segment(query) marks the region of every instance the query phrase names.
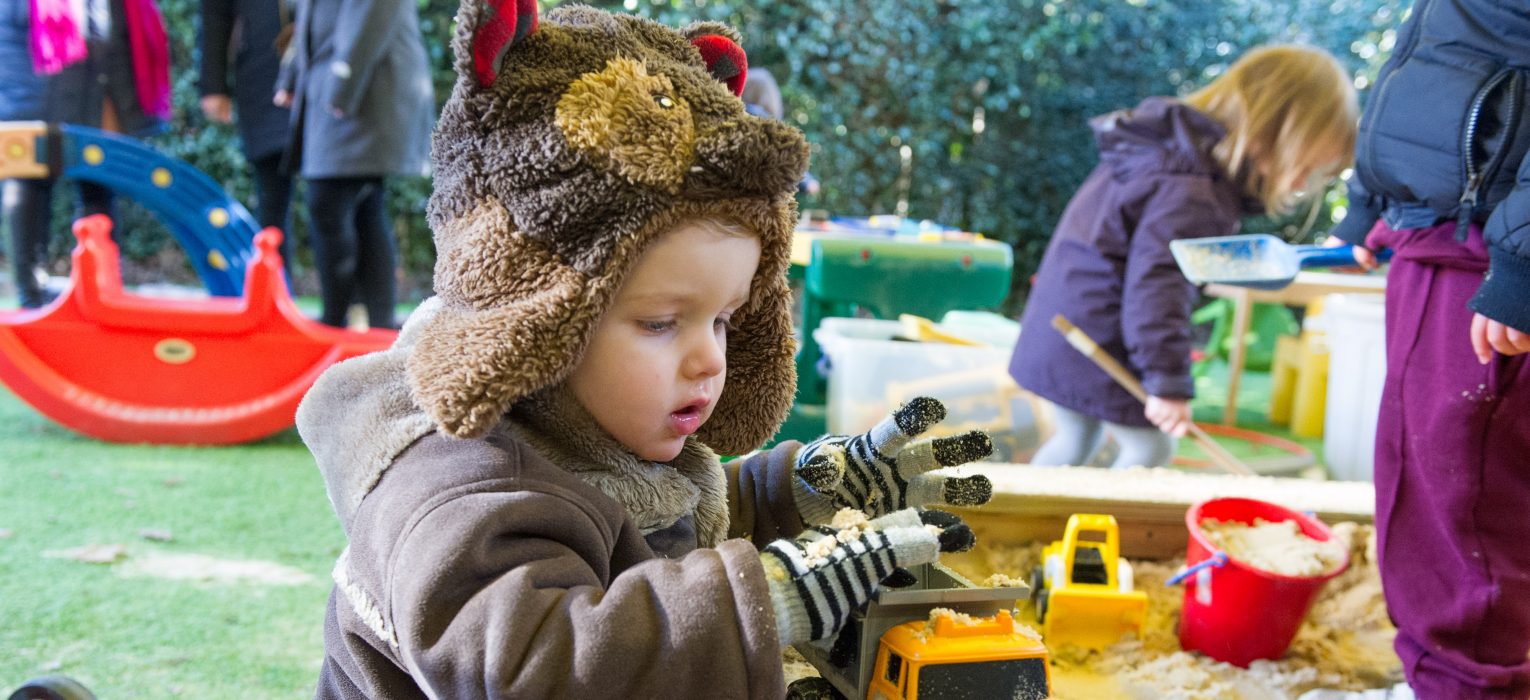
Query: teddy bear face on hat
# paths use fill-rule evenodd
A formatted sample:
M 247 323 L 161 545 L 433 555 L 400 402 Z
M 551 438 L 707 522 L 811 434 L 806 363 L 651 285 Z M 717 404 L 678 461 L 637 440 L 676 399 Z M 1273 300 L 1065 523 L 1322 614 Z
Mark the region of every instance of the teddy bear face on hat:
M 785 274 L 796 215 L 793 194 L 807 164 L 807 147 L 800 133 L 783 123 L 747 115 L 739 97 L 748 63 L 734 29 L 706 21 L 677 31 L 649 20 L 582 7 L 560 7 L 539 19 L 534 0 L 465 0 L 459 10 L 453 45 L 458 80 L 439 120 L 433 142 L 434 190 L 428 211 L 437 249 L 435 285 L 442 309 L 426 323 L 407 366 L 415 399 L 446 433 L 468 438 L 486 433 L 517 399 L 566 379 L 632 265 L 654 239 L 689 219 L 714 218 L 738 223 L 759 235 L 762 253 L 748 302 L 736 312 L 727 350 L 729 381 L 698 439 L 724 455 L 748 452 L 772 436 L 789 408 L 795 388 L 793 339 Z

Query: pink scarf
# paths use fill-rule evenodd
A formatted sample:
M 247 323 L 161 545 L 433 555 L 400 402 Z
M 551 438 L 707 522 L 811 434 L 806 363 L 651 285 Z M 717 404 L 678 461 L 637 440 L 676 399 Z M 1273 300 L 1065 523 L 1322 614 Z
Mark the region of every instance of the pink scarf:
M 170 67 L 168 40 L 162 17 L 154 0 L 125 0 L 126 18 L 131 47 L 137 94 L 140 104 L 145 114 L 167 121 L 171 115 Z
M 67 66 L 85 58 L 87 49 L 84 38 L 74 17 L 69 0 L 30 0 L 30 47 L 34 72 L 41 75 L 55 75 Z
M 167 121 L 171 114 L 168 39 L 161 14 L 154 0 L 123 0 L 133 65 L 137 98 L 144 114 Z M 31 11 L 30 45 L 34 71 L 42 75 L 53 75 L 86 57 L 86 43 L 68 0 L 29 0 Z

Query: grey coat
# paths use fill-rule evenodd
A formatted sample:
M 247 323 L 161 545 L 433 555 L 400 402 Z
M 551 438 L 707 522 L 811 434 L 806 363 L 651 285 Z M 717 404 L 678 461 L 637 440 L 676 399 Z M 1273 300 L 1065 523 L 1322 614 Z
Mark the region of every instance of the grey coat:
M 283 68 L 278 86 L 293 93 L 291 164 L 304 178 L 354 177 L 425 174 L 434 112 L 433 90 L 414 0 L 299 0 L 291 59 Z

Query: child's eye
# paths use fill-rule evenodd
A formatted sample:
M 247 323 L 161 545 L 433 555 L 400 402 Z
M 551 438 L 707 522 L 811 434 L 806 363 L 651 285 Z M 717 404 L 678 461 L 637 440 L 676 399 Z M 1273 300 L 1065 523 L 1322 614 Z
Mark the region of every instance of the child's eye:
M 731 316 L 719 316 L 714 321 L 714 327 L 721 328 L 730 331 L 736 330 L 736 327 Z
M 668 319 L 662 320 L 641 320 L 637 322 L 641 329 L 647 332 L 655 334 L 660 334 L 672 329 L 675 325 L 675 321 Z

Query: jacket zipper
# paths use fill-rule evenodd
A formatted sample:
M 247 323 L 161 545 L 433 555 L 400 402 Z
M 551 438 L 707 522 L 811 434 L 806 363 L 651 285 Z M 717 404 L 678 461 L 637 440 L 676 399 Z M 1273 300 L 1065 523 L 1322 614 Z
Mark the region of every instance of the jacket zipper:
M 1462 173 L 1465 187 L 1460 198 L 1455 236 L 1458 241 L 1466 240 L 1471 220 L 1478 204 L 1482 185 L 1495 175 L 1511 145 L 1519 120 L 1524 78 L 1517 70 L 1505 68 L 1490 78 L 1476 94 L 1471 104 L 1461 142 Z M 1474 154 L 1474 146 L 1483 107 L 1489 97 L 1496 92 L 1506 80 L 1509 84 L 1508 102 L 1505 107 L 1506 121 L 1504 125 L 1505 141 L 1497 151 L 1489 156 L 1488 162 L 1479 169 Z

